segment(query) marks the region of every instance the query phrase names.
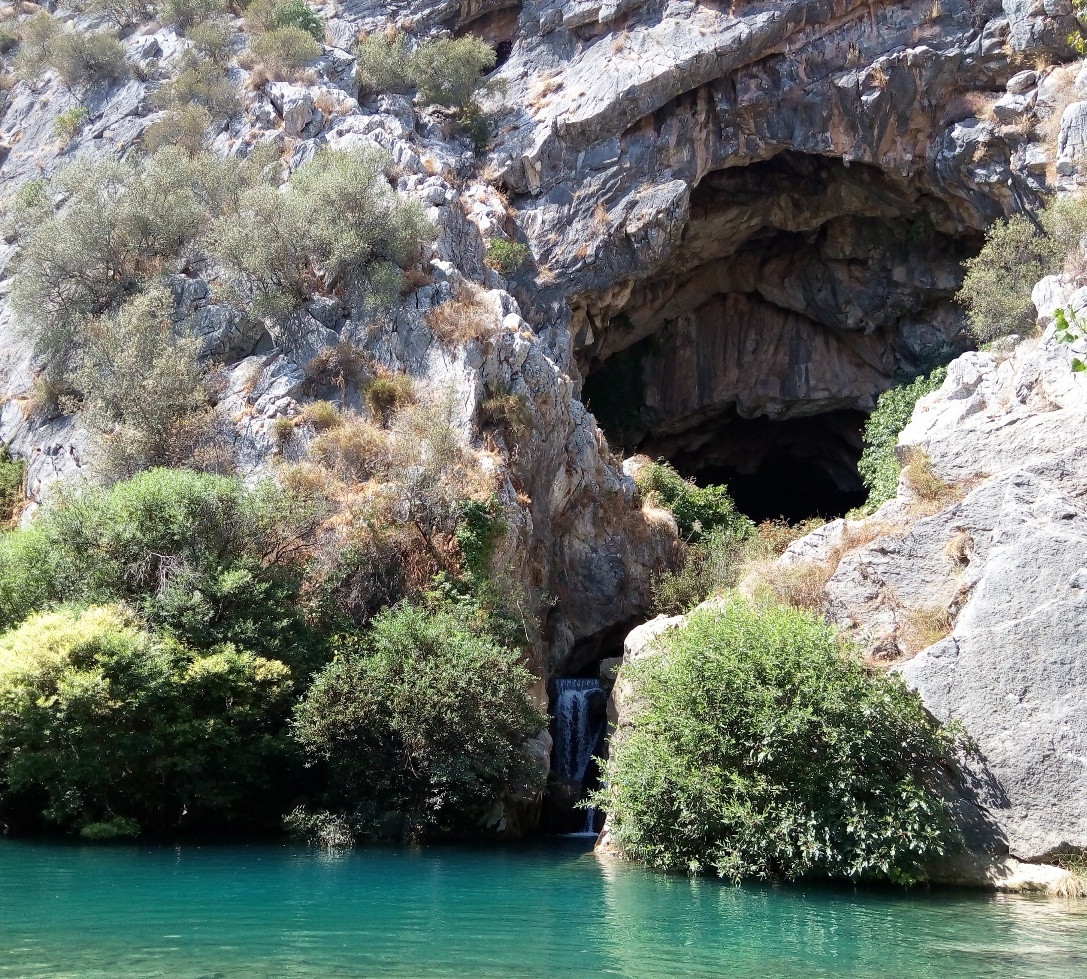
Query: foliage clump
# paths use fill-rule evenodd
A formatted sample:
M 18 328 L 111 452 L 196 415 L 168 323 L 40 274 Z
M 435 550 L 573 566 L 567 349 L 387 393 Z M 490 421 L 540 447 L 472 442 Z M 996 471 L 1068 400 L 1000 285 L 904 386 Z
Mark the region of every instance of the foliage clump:
M 21 510 L 25 495 L 26 461 L 13 459 L 7 445 L 0 444 L 0 525 L 11 522 Z
M 926 376 L 918 377 L 908 384 L 893 388 L 880 395 L 875 409 L 866 422 L 864 433 L 864 449 L 858 465 L 858 471 L 870 492 L 864 509 L 870 513 L 895 496 L 902 468 L 895 451 L 899 436 L 910 420 L 917 402 L 924 396 L 938 389 L 946 378 L 947 368 L 939 367 Z
M 979 344 L 1010 335 L 1030 335 L 1035 331 L 1036 312 L 1031 299 L 1032 288 L 1042 277 L 1068 269 L 1080 272 L 1084 266 L 1083 240 L 1087 232 L 1087 201 L 1061 196 L 1032 218 L 1021 214 L 992 225 L 980 254 L 965 263 L 966 275 L 957 299 L 968 311 L 971 334 Z
M 435 233 L 418 202 L 398 195 L 384 175 L 391 162 L 382 150 L 365 148 L 355 152 L 324 152 L 296 171 L 285 192 L 267 185 L 247 188 L 239 195 L 236 210 L 216 222 L 211 233 L 213 254 L 230 272 L 258 315 L 287 316 L 317 292 L 329 293 L 341 291 L 355 302 L 386 302 L 396 294 L 402 281 L 402 270 L 416 257 L 420 243 Z
M 486 260 L 488 265 L 504 275 L 511 275 L 521 268 L 531 255 L 530 251 L 527 245 L 502 238 L 493 238 L 487 243 L 486 254 Z
M 640 467 L 635 480 L 647 503 L 669 510 L 675 518 L 682 537 L 689 542 L 697 542 L 703 535 L 718 531 L 742 538 L 753 532 L 755 526 L 751 520 L 737 511 L 725 485 L 698 486 L 682 477 L 668 462 L 660 461 Z
M 371 34 L 362 38 L 355 50 L 360 86 L 374 92 L 401 92 L 414 87 L 422 104 L 443 106 L 453 110 L 462 129 L 470 135 L 478 148 L 482 147 L 488 135 L 489 123 L 477 99 L 478 94 L 485 84 L 484 74 L 494 68 L 497 53 L 481 39 L 471 35 L 458 38 L 429 39 L 414 47 L 404 34 L 394 32 Z
M 661 653 L 623 670 L 635 691 L 635 711 L 629 736 L 614 746 L 596 802 L 610 811 L 617 840 L 627 854 L 659 868 L 714 872 L 729 879 L 801 878 L 886 879 L 907 884 L 924 878 L 924 863 L 945 853 L 955 840 L 950 813 L 940 794 L 941 766 L 954 746 L 953 738 L 932 719 L 899 677 L 870 671 L 823 619 L 779 604 L 756 605 L 733 593 L 719 605 L 696 611 L 684 628 L 664 634 Z
M 467 627 L 452 611 L 399 605 L 378 615 L 358 647 L 343 651 L 317 678 L 296 712 L 296 734 L 312 760 L 330 769 L 330 808 L 346 815 L 356 834 L 364 838 L 409 840 L 435 836 L 469 836 L 478 830 L 478 822 L 511 783 L 532 778 L 520 748 L 546 721 L 528 693 L 532 678 L 516 654 L 483 632 Z
M 208 649 L 224 643 L 285 662 L 302 678 L 327 656 L 329 620 L 322 621 L 320 604 L 308 606 L 302 591 L 306 561 L 317 527 L 328 513 L 321 500 L 296 495 L 269 483 L 248 488 L 237 479 L 182 470 L 154 469 L 111 487 L 73 486 L 45 507 L 31 525 L 0 536 L 0 627 L 11 628 L 35 612 L 64 603 L 126 603 L 139 611 L 152 626 L 166 630 L 193 648 Z
M 125 57 L 124 46 L 108 31 L 68 29 L 46 12 L 42 10 L 20 26 L 22 40 L 15 63 L 16 72 L 24 79 L 33 79 L 48 69 L 69 89 L 85 88 L 99 82 L 118 82 L 129 75 L 131 68 Z
M 288 667 L 226 644 L 198 651 L 169 636 L 150 634 L 132 614 L 112 606 L 63 609 L 31 616 L 22 625 L 0 637 L 0 817 L 29 829 L 44 823 L 63 830 L 79 830 L 92 839 L 134 834 L 141 830 L 159 834 L 208 824 L 253 823 L 269 817 L 266 792 L 292 750 L 284 719 L 292 686 Z

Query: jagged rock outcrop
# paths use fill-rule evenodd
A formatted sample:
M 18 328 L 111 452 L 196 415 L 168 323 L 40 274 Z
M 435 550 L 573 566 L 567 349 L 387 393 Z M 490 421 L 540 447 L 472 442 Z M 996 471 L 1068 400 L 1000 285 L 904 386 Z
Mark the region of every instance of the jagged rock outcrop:
M 831 619 L 852 635 L 876 662 L 892 663 L 940 720 L 961 722 L 976 747 L 962 758 L 964 787 L 958 810 L 971 848 L 995 861 L 986 873 L 1003 875 L 1008 859 L 1034 863 L 1087 844 L 1087 727 L 1080 708 L 1087 693 L 1087 660 L 1082 649 L 1087 622 L 1087 451 L 1080 438 L 1087 388 L 1070 370 L 1068 347 L 1054 341 L 1051 329 L 1042 339 L 1026 341 L 1008 353 L 968 353 L 951 364 L 943 387 L 920 401 L 898 444 L 904 459 L 923 452 L 926 466 L 943 485 L 939 499 L 921 498 L 906 471 L 897 496 L 864 522 L 836 521 L 792 545 L 781 561 L 787 565 L 809 562 L 837 564 L 826 585 L 826 611 Z M 1082 301 L 1082 295 L 1068 296 L 1058 280 L 1045 280 L 1036 291 L 1049 316 L 1054 306 Z M 948 875 L 970 877 L 979 873 L 977 865 L 951 868 Z
M 996 217 L 1037 202 L 1046 175 L 1023 160 L 1023 113 L 1047 114 L 1050 104 L 1030 91 L 1012 129 L 986 111 L 1028 55 L 1066 55 L 1070 5 L 994 4 L 808 2 L 707 5 L 688 1 L 565 4 L 527 0 L 521 13 L 520 37 L 500 75 L 508 85 L 493 165 L 510 191 L 540 273 L 531 289 L 567 306 L 587 400 L 609 432 L 629 446 L 680 459 L 688 472 L 751 469 L 750 455 L 764 438 L 747 430 L 746 419 L 829 418 L 845 409 L 868 411 L 896 373 L 957 342 L 962 316 L 951 300 L 961 278 L 960 262 L 979 248 L 981 231 Z M 836 423 L 821 433 L 822 458 L 856 460 L 855 417 L 852 438 Z M 847 467 L 828 462 L 828 472 L 842 489 L 860 489 Z M 599 391 L 618 382 L 637 392 L 617 407 Z M 806 438 L 783 437 L 781 450 L 791 455 Z

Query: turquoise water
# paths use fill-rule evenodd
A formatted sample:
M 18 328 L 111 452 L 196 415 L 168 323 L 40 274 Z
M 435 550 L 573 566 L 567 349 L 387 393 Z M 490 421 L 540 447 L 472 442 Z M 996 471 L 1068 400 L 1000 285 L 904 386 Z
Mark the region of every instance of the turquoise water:
M 552 979 L 583 976 L 656 977 L 933 977 L 938 978 L 1087 977 L 1087 903 L 955 893 L 878 893 L 816 888 L 733 887 L 713 881 L 654 875 L 636 867 L 597 863 L 585 841 L 498 851 L 460 850 L 372 851 L 330 856 L 289 847 L 94 848 L 0 840 L 0 977 L 225 979 L 237 977 L 352 977 L 443 977 Z

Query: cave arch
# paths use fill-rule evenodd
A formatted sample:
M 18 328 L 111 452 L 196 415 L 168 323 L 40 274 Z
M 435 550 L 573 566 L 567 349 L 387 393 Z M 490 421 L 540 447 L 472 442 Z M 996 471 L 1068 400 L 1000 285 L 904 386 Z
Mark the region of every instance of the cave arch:
M 625 290 L 611 290 L 604 303 L 574 309 L 589 323 L 591 340 L 578 350 L 585 400 L 614 445 L 669 461 L 698 482 L 730 481 L 744 509 L 758 517 L 838 516 L 865 499 L 857 468 L 864 420 L 882 391 L 945 360 L 968 345 L 961 311 L 954 302 L 964 260 L 979 251 L 983 237 L 960 223 L 944 203 L 915 184 L 871 165 L 786 151 L 765 161 L 711 172 L 691 190 L 688 221 L 679 242 L 660 266 Z

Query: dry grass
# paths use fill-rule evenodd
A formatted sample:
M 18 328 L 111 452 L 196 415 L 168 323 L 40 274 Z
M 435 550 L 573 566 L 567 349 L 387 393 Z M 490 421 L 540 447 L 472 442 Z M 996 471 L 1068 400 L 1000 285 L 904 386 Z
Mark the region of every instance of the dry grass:
M 772 557 L 775 546 L 781 546 L 782 552 L 788 545 L 789 532 L 779 522 L 769 521 L 759 527 L 760 535 L 752 545 L 753 558 L 748 559 L 739 575 L 747 592 L 754 592 L 767 588 L 776 600 L 807 610 L 819 610 L 824 606 L 826 586 L 844 557 L 882 536 L 895 532 L 898 528 L 883 521 L 866 521 L 855 525 L 847 523 L 839 543 L 828 552 L 824 561 L 804 561 L 785 565 Z M 815 529 L 816 520 L 793 527 L 796 539 Z
M 943 552 L 945 556 L 952 565 L 959 568 L 964 568 L 969 564 L 974 547 L 974 539 L 969 532 L 963 530 L 958 532 L 950 539 Z
M 295 420 L 287 416 L 278 416 L 271 422 L 270 431 L 272 436 L 281 452 L 294 436 L 295 428 Z
M 402 296 L 406 296 L 420 288 L 433 284 L 433 279 L 431 275 L 421 268 L 408 269 L 404 274 L 403 279 L 403 284 L 400 291 Z
M 368 376 L 373 376 L 376 371 L 375 363 L 360 347 L 348 340 L 341 339 L 336 345 L 322 348 L 310 362 L 306 369 L 306 379 L 303 386 L 303 392 L 311 396 L 315 395 L 323 388 L 336 388 L 342 393 L 348 385 L 357 383 Z
M 910 505 L 912 510 L 919 515 L 932 515 L 965 496 L 965 487 L 946 482 L 934 470 L 932 461 L 928 454 L 920 448 L 913 447 L 908 449 L 903 460 L 903 473 L 906 484 L 914 498 Z
M 433 308 L 426 315 L 427 324 L 438 339 L 447 344 L 460 344 L 475 340 L 484 340 L 492 336 L 497 329 L 496 316 L 491 306 L 480 300 L 473 289 L 465 288 L 451 300 Z
M 825 588 L 837 567 L 836 563 L 800 562 L 788 565 L 782 565 L 776 562 L 764 562 L 755 572 L 759 583 L 768 589 L 776 600 L 804 610 L 815 611 L 822 609 L 825 598 Z
M 995 94 L 978 91 L 969 91 L 960 94 L 950 101 L 941 118 L 940 126 L 946 126 L 973 117 L 985 121 L 991 121 L 995 118 L 993 112 L 992 107 L 999 97 Z
M 310 457 L 342 479 L 356 481 L 371 479 L 383 470 L 389 459 L 389 441 L 386 433 L 370 422 L 357 416 L 340 416 L 340 423 L 319 435 L 310 446 Z
M 318 432 L 323 432 L 338 426 L 343 421 L 343 417 L 336 405 L 328 401 L 314 401 L 305 406 L 301 414 L 302 421 L 309 424 Z
M 1050 885 L 1047 889 L 1047 893 L 1052 896 L 1070 899 L 1078 899 L 1087 898 L 1087 857 L 1083 852 L 1062 855 L 1055 860 L 1057 864 L 1068 873 L 1058 881 Z
M 954 624 L 950 610 L 941 606 L 926 606 L 905 610 L 901 613 L 898 632 L 901 646 L 904 652 L 915 654 L 947 637 L 951 633 Z
M 415 402 L 416 398 L 414 383 L 408 375 L 388 373 L 376 377 L 367 387 L 365 393 L 366 402 L 375 419 L 385 425 L 394 413 Z

